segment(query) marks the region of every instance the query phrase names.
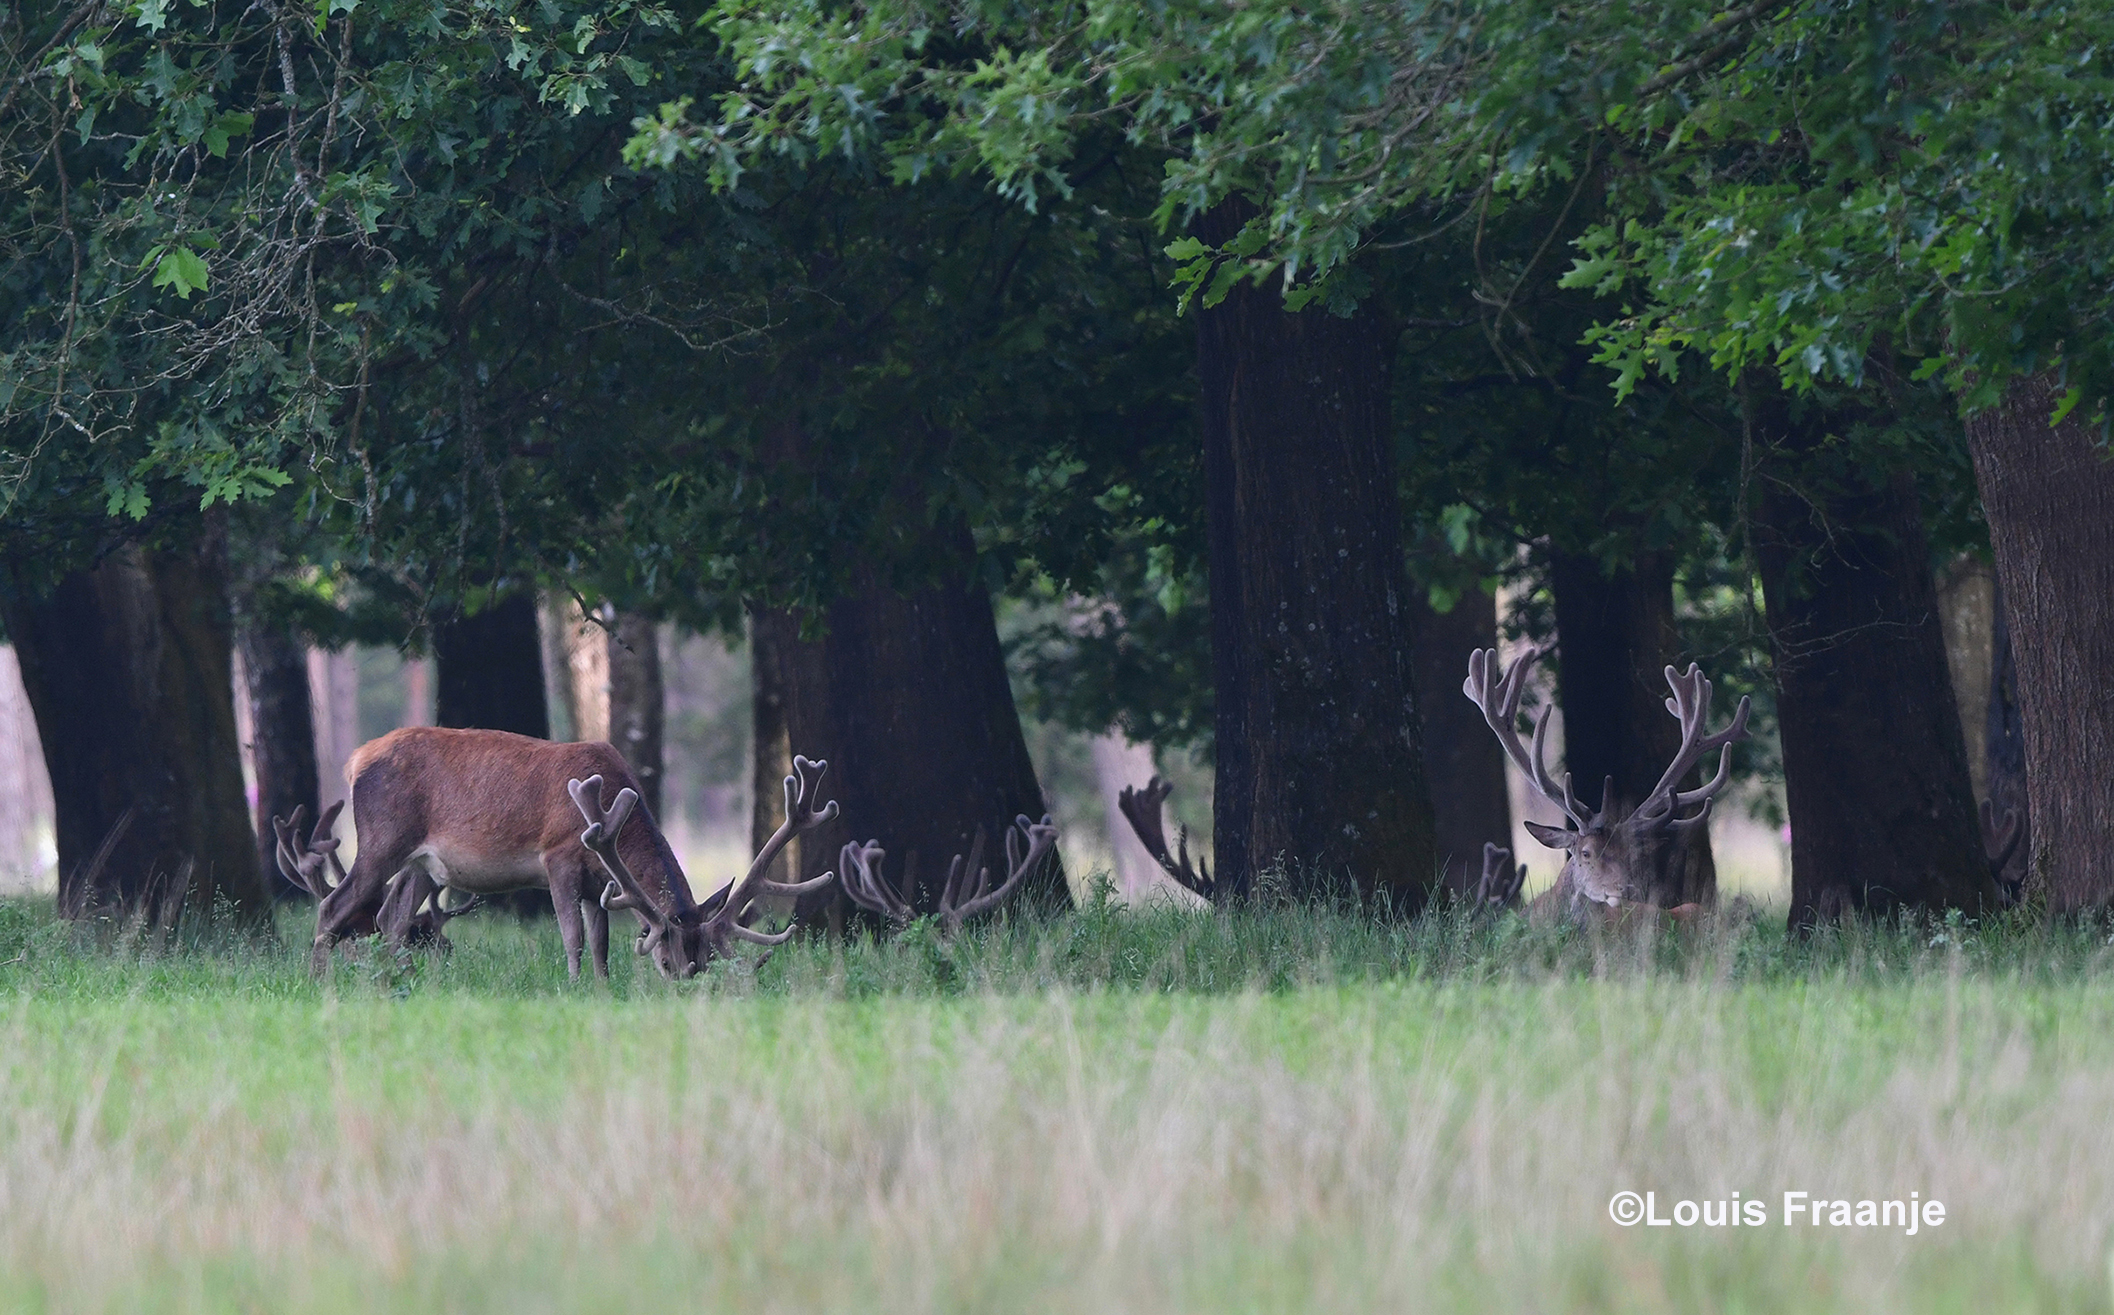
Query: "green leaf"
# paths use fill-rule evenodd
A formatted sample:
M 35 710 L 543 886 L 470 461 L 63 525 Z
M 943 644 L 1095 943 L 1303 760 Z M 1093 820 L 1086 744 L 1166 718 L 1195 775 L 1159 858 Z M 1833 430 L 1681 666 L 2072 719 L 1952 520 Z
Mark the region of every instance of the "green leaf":
M 246 113 L 229 112 L 218 115 L 203 133 L 201 139 L 212 157 L 223 158 L 226 154 L 231 138 L 247 134 L 254 123 L 254 116 Z
M 187 301 L 192 292 L 205 290 L 208 286 L 209 272 L 204 260 L 187 246 L 173 246 L 164 251 L 156 265 L 152 285 L 156 288 L 169 287 L 182 299 Z
M 150 504 L 144 484 L 137 480 L 120 480 L 110 484 L 105 513 L 113 517 L 122 514 L 135 521 L 143 520 L 148 512 Z

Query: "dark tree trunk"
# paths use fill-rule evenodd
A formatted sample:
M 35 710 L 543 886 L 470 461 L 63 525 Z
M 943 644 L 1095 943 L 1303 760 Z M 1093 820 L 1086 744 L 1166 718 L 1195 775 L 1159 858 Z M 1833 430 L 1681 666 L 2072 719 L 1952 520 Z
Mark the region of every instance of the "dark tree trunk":
M 644 614 L 620 612 L 608 637 L 609 721 L 611 739 L 631 766 L 640 783 L 643 798 L 654 815 L 663 817 L 665 694 L 655 622 Z
M 1881 912 L 1904 906 L 1994 909 L 1998 897 L 1980 842 L 1963 738 L 1952 696 L 1929 553 L 1913 481 L 1908 474 L 1837 468 L 1826 481 L 1831 490 L 1817 506 L 1791 488 L 1829 433 L 1831 415 L 1808 406 L 1798 415 L 1780 392 L 1755 407 L 1756 437 L 1787 458 L 1760 503 L 1755 530 L 1779 685 L 1779 721 L 1792 840 L 1792 926 L 1808 926 L 1859 910 Z
M 539 738 L 549 738 L 550 724 L 535 596 L 523 591 L 500 599 L 473 616 L 452 618 L 435 626 L 433 640 L 437 685 L 435 722 L 441 727 L 503 730 Z M 505 894 L 494 901 L 521 917 L 549 917 L 554 910 L 547 892 L 531 889 Z
M 234 712 L 224 545 L 211 533 L 190 551 L 161 553 L 130 545 L 111 554 L 93 569 L 71 573 L 47 598 L 26 597 L 10 586 L 0 599 L 40 733 L 55 798 L 60 912 L 69 918 L 136 917 L 169 926 L 181 910 L 230 909 L 243 919 L 264 920 L 271 904 L 246 806 Z
M 1343 883 L 1404 913 L 1420 907 L 1437 877 L 1434 827 L 1412 687 L 1410 621 L 1394 473 L 1388 375 L 1396 336 L 1375 317 L 1339 318 L 1319 309 L 1288 314 L 1276 288 L 1241 285 L 1198 316 L 1216 725 L 1215 847 L 1219 880 L 1239 899 L 1260 869 L 1283 868 L 1289 894 L 1309 897 Z M 1224 206 L 1201 225 L 1208 240 L 1229 238 L 1241 216 Z
M 2100 908 L 2114 902 L 2114 794 L 2106 782 L 2107 765 L 2114 757 L 2114 512 L 2114 470 L 2082 413 L 2053 428 L 2048 422 L 2065 390 L 2052 374 L 2012 382 L 2000 405 L 1968 421 L 1968 436 L 2000 580 L 2023 740 L 2032 837 L 2028 891 L 2057 913 Z
M 496 729 L 541 738 L 549 737 L 550 726 L 534 595 L 519 592 L 499 600 L 475 615 L 450 619 L 434 628 L 434 652 L 437 670 L 436 723 L 442 727 Z
M 1987 795 L 1998 823 L 2009 813 L 2015 812 L 2020 836 L 1997 877 L 2009 890 L 2020 891 L 2030 869 L 2033 835 L 2024 734 L 2003 589 L 1999 581 L 1994 600 L 1992 656 L 1985 740 Z
M 1667 553 L 1642 553 L 1630 568 L 1610 574 L 1591 556 L 1558 552 L 1551 555 L 1557 621 L 1566 767 L 1581 800 L 1597 800 L 1623 817 L 1646 798 L 1680 748 L 1680 723 L 1667 713 L 1665 667 L 1676 664 L 1682 651 L 1673 609 L 1673 562 Z M 1665 852 L 1651 856 L 1648 899 L 1662 908 L 1714 901 L 1716 893 L 1714 862 L 1707 827 L 1662 836 Z M 1612 777 L 1614 799 L 1600 799 L 1604 784 Z M 1715 760 L 1697 770 L 1715 772 Z
M 305 649 L 291 633 L 256 620 L 242 631 L 241 641 L 252 728 L 257 797 L 254 827 L 257 835 L 260 866 L 268 885 L 283 898 L 308 899 L 307 891 L 275 876 L 273 817 L 290 817 L 296 808 L 305 808 L 308 819 L 318 816 L 320 785 Z
M 1459 893 L 1473 889 L 1481 875 L 1481 846 L 1488 841 L 1510 848 L 1511 827 L 1503 751 L 1474 704 L 1460 692 L 1471 650 L 1497 642 L 1496 599 L 1475 588 L 1462 593 L 1448 613 L 1435 612 L 1421 592 L 1413 587 L 1408 592 L 1415 620 L 1414 656 L 1417 700 L 1421 712 L 1425 774 L 1431 790 L 1438 853 L 1447 887 Z
M 1046 809 L 1014 704 L 989 598 L 980 586 L 927 588 L 903 597 L 862 569 L 853 592 L 830 605 L 823 636 L 803 642 L 791 616 L 764 612 L 751 624 L 758 684 L 756 833 L 767 834 L 783 813 L 779 753 L 825 759 L 830 765 L 825 790 L 840 802 L 840 818 L 805 838 L 797 860 L 803 878 L 834 866 L 839 847 L 848 840 L 878 838 L 889 854 L 886 871 L 900 883 L 914 869 L 915 884 L 903 892 L 921 912 L 934 909 L 952 855 L 968 853 L 976 829 L 983 828 L 994 875 L 1003 875 L 1002 831 L 1020 814 L 1040 819 Z M 1022 902 L 1047 909 L 1069 902 L 1063 872 L 1053 860 L 1021 895 Z M 764 722 L 773 692 L 783 716 L 784 739 L 769 734 Z

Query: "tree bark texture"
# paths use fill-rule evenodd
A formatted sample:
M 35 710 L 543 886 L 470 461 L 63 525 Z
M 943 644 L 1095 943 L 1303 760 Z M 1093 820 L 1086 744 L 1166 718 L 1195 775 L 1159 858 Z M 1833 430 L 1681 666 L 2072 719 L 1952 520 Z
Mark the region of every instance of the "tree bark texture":
M 222 542 L 210 533 L 188 551 L 155 552 L 137 545 L 120 548 L 93 568 L 72 573 L 48 597 L 29 597 L 10 587 L 0 593 L 40 734 L 55 796 L 60 912 L 68 918 L 138 918 L 165 928 L 182 912 L 231 908 L 242 919 L 265 919 L 270 902 L 246 805 L 233 702 L 231 658 L 233 641 Z
M 1434 828 L 1413 689 L 1410 623 L 1391 441 L 1388 374 L 1396 336 L 1373 317 L 1339 318 L 1318 309 L 1288 314 L 1276 288 L 1241 285 L 1198 316 L 1216 725 L 1215 842 L 1218 880 L 1238 899 L 1263 869 L 1283 871 L 1287 894 L 1301 898 L 1350 887 L 1403 913 L 1420 908 L 1438 876 Z
M 436 668 L 436 724 L 442 727 L 503 730 L 546 740 L 551 733 L 535 595 L 522 591 L 496 601 L 475 615 L 450 619 L 435 626 L 433 643 Z M 541 890 L 524 890 L 501 896 L 494 901 L 524 918 L 552 915 L 551 897 Z
M 434 627 L 434 647 L 437 670 L 436 723 L 442 727 L 495 729 L 548 739 L 550 726 L 534 595 L 522 593 L 502 598 L 475 615 L 450 619 Z
M 2114 901 L 2114 792 L 2107 784 L 2107 765 L 2114 755 L 2114 531 L 2114 469 L 2082 413 L 2048 424 L 2065 389 L 2052 373 L 2012 382 L 1999 405 L 1967 421 L 1969 443 L 2001 584 L 2025 760 L 2032 849 L 2027 893 L 2057 913 L 2102 908 Z
M 656 625 L 652 618 L 638 613 L 618 612 L 606 640 L 608 684 L 608 726 L 610 739 L 633 769 L 646 803 L 656 816 L 663 816 L 665 693 Z
M 260 868 L 268 885 L 283 898 L 309 899 L 308 892 L 276 875 L 274 817 L 290 817 L 296 808 L 305 808 L 309 819 L 319 816 L 321 790 L 306 649 L 290 632 L 256 620 L 242 631 L 240 638 L 249 707 L 257 798 L 253 824 L 257 839 Z
M 1783 478 L 1771 479 L 1758 509 L 1755 534 L 1779 686 L 1779 719 L 1792 845 L 1792 926 L 1808 926 L 1856 911 L 1884 912 L 1902 906 L 1995 909 L 1998 897 L 1982 848 L 1961 730 L 1952 695 L 1929 552 L 1914 485 L 1907 472 L 1838 471 L 1817 504 L 1795 490 L 1797 461 L 1818 449 L 1829 431 L 1830 414 L 1809 407 L 1795 417 L 1780 393 L 1755 408 L 1756 437 L 1783 454 Z
M 1597 800 L 1616 817 L 1625 816 L 1647 797 L 1680 748 L 1680 723 L 1666 711 L 1666 666 L 1678 664 L 1682 649 L 1674 614 L 1672 557 L 1664 553 L 1641 552 L 1629 568 L 1610 572 L 1593 556 L 1556 552 L 1550 561 L 1559 639 L 1559 678 L 1567 769 L 1580 800 Z M 1660 908 L 1715 902 L 1715 866 L 1706 826 L 1659 836 L 1664 852 L 1651 855 L 1648 899 Z M 1599 799 L 1608 779 L 1613 778 L 1613 799 Z M 1714 759 L 1698 768 L 1698 773 L 1715 773 Z
M 934 911 L 952 856 L 968 854 L 974 833 L 982 827 L 995 881 L 1004 874 L 1003 830 L 1020 814 L 1039 819 L 1047 811 L 1015 709 L 989 597 L 979 585 L 929 587 L 904 597 L 862 570 L 853 591 L 829 606 L 824 635 L 803 641 L 792 615 L 765 611 L 752 620 L 757 686 L 755 834 L 765 836 L 783 815 L 779 753 L 827 760 L 826 794 L 840 801 L 839 819 L 803 837 L 796 862 L 803 879 L 833 867 L 842 843 L 878 837 L 888 854 L 886 871 L 918 911 Z M 1065 906 L 1069 899 L 1061 867 L 1051 860 L 1020 895 L 1021 902 L 1044 908 Z M 785 730 L 781 740 L 764 724 L 774 696 Z
M 1488 841 L 1510 848 L 1511 827 L 1502 748 L 1461 688 L 1471 651 L 1495 645 L 1497 633 L 1496 599 L 1475 588 L 1462 593 L 1448 613 L 1435 612 L 1422 592 L 1412 586 L 1407 593 L 1415 621 L 1413 652 L 1417 703 L 1421 713 L 1425 773 L 1432 799 L 1437 853 L 1446 888 L 1461 894 L 1474 889 L 1481 875 L 1481 846 Z

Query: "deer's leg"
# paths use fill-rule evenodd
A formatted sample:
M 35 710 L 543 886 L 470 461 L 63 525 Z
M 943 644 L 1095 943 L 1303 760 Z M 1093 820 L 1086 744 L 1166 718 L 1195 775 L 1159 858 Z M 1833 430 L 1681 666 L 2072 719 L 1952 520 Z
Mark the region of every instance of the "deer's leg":
M 586 852 L 576 845 L 545 853 L 544 858 L 554 909 L 567 959 L 569 978 L 576 981 L 580 974 L 582 952 L 585 947 L 587 932 L 582 906 L 586 889 Z
M 587 939 L 596 976 L 605 981 L 609 975 L 608 957 L 609 951 L 609 916 L 596 899 L 582 899 L 578 904 L 585 916 Z
M 333 947 L 339 940 L 365 935 L 377 930 L 377 918 L 388 895 L 389 879 L 404 866 L 411 843 L 365 845 L 344 881 L 319 905 L 317 927 L 312 947 L 311 974 L 320 978 L 327 970 Z

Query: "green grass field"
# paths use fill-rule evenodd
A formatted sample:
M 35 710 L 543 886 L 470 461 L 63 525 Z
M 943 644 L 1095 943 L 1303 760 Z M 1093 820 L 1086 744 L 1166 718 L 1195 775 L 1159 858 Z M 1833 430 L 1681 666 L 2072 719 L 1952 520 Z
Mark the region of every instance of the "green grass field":
M 1399 927 L 1298 910 L 1227 918 L 1102 910 L 940 944 L 789 945 L 760 972 L 722 965 L 705 981 L 671 989 L 623 953 L 610 986 L 566 984 L 553 929 L 473 918 L 455 924 L 456 954 L 403 967 L 375 953 L 342 953 L 331 982 L 305 978 L 305 922 L 290 914 L 277 944 L 84 939 L 30 903 L 0 908 L 0 1308 L 36 1311 L 634 1310 L 1085 1311 L 2106 1311 L 2114 1233 L 2114 953 L 2104 929 L 1903 925 L 1791 943 L 1773 926 L 1731 924 L 1687 942 L 1430 919 Z M 1785 1190 L 1832 1198 L 1938 1197 L 1948 1218 L 1921 1233 L 1781 1223 Z M 1770 1222 L 1757 1228 L 1616 1227 L 1607 1201 L 1624 1188 L 1674 1200 L 1762 1196 Z

